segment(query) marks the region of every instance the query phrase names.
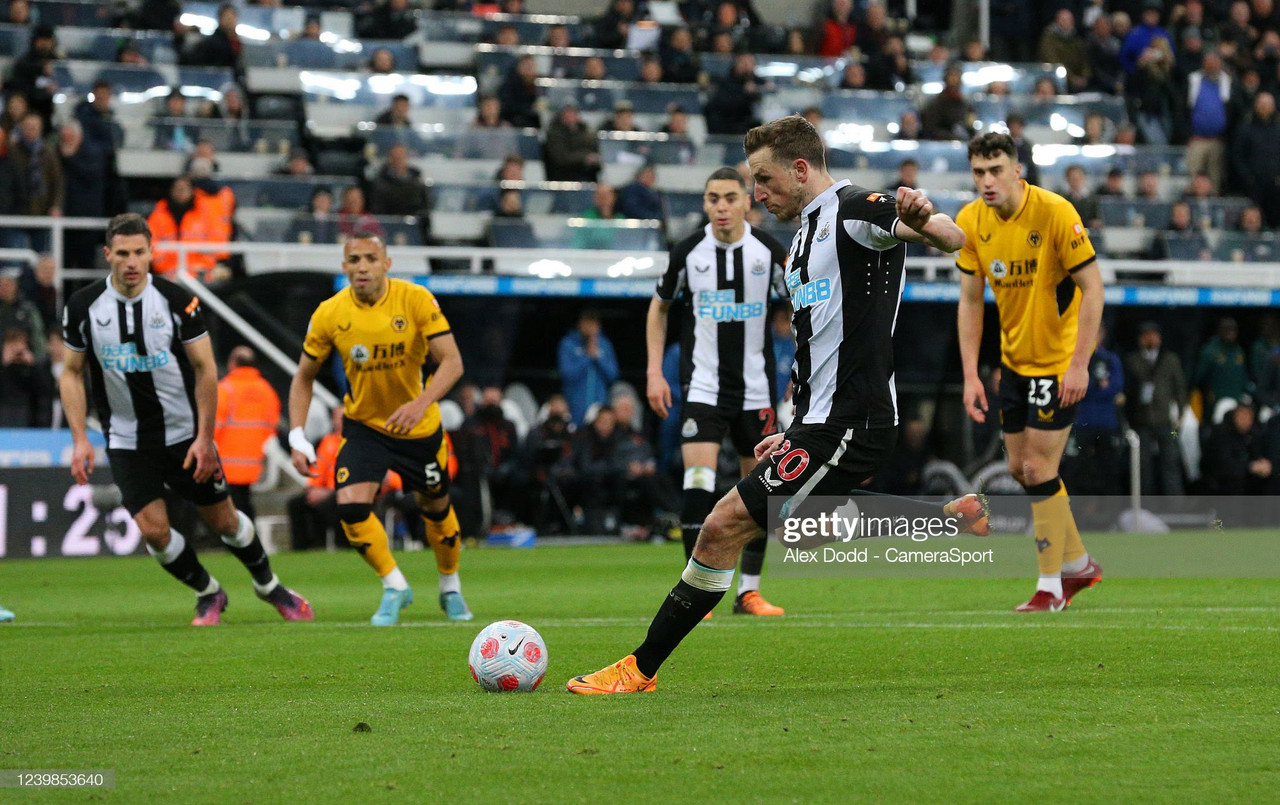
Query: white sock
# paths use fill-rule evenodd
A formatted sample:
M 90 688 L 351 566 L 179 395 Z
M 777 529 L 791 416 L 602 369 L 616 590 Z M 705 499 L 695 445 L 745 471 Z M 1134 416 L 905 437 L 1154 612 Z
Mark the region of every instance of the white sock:
M 461 593 L 460 575 L 456 572 L 449 574 L 439 573 L 439 589 L 441 593 Z
M 761 576 L 745 574 L 739 573 L 739 578 L 737 596 L 741 596 L 747 592 L 759 590 Z
M 210 576 L 210 580 L 208 586 L 203 590 L 197 593 L 200 596 L 206 596 L 217 592 L 220 588 L 220 584 L 214 577 Z
M 1042 576 L 1038 578 L 1037 591 L 1045 591 L 1049 592 L 1056 598 L 1060 598 L 1064 595 L 1060 576 Z
M 153 557 L 162 565 L 166 565 L 172 563 L 181 553 L 185 547 L 185 538 L 177 530 L 170 528 L 170 540 L 164 551 L 157 551 L 148 543 L 146 546 L 148 553 Z
M 1064 574 L 1076 574 L 1082 572 L 1088 565 L 1090 558 L 1086 551 L 1086 553 L 1074 560 L 1068 561 L 1064 561 L 1062 570 Z
M 730 588 L 734 571 L 733 567 L 726 569 L 717 569 L 707 567 L 690 558 L 682 575 L 682 580 L 694 588 L 709 592 L 725 593 Z
M 271 580 L 266 585 L 259 585 L 256 581 L 252 582 L 256 592 L 260 595 L 265 596 L 270 594 L 280 584 L 278 577 L 273 573 Z
M 407 580 L 398 566 L 381 578 L 384 589 L 405 590 L 409 588 Z
M 237 510 L 238 526 L 236 532 L 232 535 L 223 535 L 221 538 L 224 543 L 230 546 L 242 548 L 248 546 L 252 541 L 256 534 L 253 522 L 245 513 Z

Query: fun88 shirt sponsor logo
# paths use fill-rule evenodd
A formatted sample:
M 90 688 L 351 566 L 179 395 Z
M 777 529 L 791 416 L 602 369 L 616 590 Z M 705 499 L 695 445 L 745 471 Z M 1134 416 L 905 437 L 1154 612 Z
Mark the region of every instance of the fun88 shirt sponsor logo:
M 825 301 L 831 297 L 831 278 L 822 278 L 806 283 L 801 283 L 800 272 L 796 271 L 786 274 L 786 284 L 792 299 L 793 308 L 798 310 Z
M 699 318 L 710 319 L 719 322 L 739 321 L 763 316 L 765 312 L 764 302 L 737 303 L 734 290 L 704 290 L 697 293 L 697 314 Z

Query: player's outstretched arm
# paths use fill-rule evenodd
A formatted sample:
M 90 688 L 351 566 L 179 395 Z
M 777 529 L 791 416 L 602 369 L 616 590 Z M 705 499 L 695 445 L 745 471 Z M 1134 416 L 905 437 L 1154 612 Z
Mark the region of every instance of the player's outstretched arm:
M 1093 352 L 1104 305 L 1104 286 L 1096 261 L 1092 261 L 1071 274 L 1073 280 L 1083 293 L 1079 310 L 1076 342 L 1071 361 L 1060 385 L 1060 397 L 1062 406 L 1072 405 L 1082 399 L 1088 390 L 1089 381 L 1088 366 Z
M 77 484 L 86 484 L 94 468 L 94 451 L 87 438 L 87 398 L 83 375 L 85 353 L 67 348 L 62 372 L 59 378 L 60 395 L 64 414 L 73 439 L 73 452 L 71 462 L 71 472 Z
M 972 275 L 961 272 L 960 277 L 961 294 L 957 313 L 958 333 L 964 381 L 962 397 L 963 405 L 970 418 L 979 423 L 984 423 L 988 406 L 983 384 L 978 372 L 978 360 L 983 328 L 983 302 L 985 282 L 981 275 Z
M 646 319 L 647 370 L 646 375 L 646 397 L 652 409 L 660 418 L 665 419 L 672 404 L 671 389 L 662 372 L 663 354 L 665 344 L 669 313 L 671 303 L 656 296 L 651 299 Z
M 289 436 L 292 463 L 299 472 L 313 477 L 312 465 L 316 462 L 315 449 L 306 438 L 304 429 L 312 398 L 314 382 L 321 368 L 322 364 L 304 352 L 300 357 L 298 368 L 291 381 L 288 398 L 288 410 L 290 431 Z
M 194 394 L 197 412 L 197 433 L 184 462 L 184 468 L 194 465 L 193 479 L 198 483 L 204 483 L 212 477 L 219 467 L 216 448 L 213 442 L 218 394 L 217 385 L 217 367 L 210 337 L 206 336 L 184 344 L 184 348 L 194 370 L 195 386 Z
M 408 434 L 419 423 L 430 406 L 443 398 L 463 374 L 463 362 L 453 334 L 446 333 L 430 337 L 430 355 L 438 361 L 438 367 L 421 393 L 413 400 L 399 407 L 385 422 L 388 432 L 395 434 Z
M 965 242 L 964 232 L 949 216 L 936 212 L 932 203 L 922 191 L 899 186 L 896 197 L 896 209 L 899 221 L 893 234 L 901 240 L 926 244 L 948 253 L 958 251 Z

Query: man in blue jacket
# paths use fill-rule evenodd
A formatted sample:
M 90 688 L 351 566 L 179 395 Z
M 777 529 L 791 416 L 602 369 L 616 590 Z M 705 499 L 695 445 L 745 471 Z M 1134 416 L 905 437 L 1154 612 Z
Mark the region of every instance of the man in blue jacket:
M 576 329 L 562 338 L 558 350 L 558 363 L 564 395 L 569 405 L 574 425 L 582 425 L 588 410 L 592 405 L 607 403 L 610 386 L 619 379 L 619 370 L 615 351 L 609 339 L 602 333 L 599 314 L 594 309 L 584 309 L 580 314 Z
M 1118 495 L 1128 491 L 1123 484 L 1124 475 L 1119 470 L 1128 464 L 1119 460 L 1121 455 L 1119 448 L 1122 430 L 1119 412 L 1125 384 L 1123 365 L 1119 356 L 1103 347 L 1107 333 L 1105 324 L 1099 327 L 1095 349 L 1089 362 L 1089 385 L 1085 397 L 1081 400 L 1073 435 L 1077 449 L 1075 458 L 1070 463 L 1075 471 L 1071 488 L 1080 490 L 1079 494 Z

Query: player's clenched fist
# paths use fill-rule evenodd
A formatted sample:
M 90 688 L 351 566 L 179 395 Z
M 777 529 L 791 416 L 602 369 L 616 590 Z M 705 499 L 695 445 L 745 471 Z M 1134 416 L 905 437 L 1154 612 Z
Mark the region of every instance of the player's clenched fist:
M 904 187 L 898 187 L 896 197 L 896 208 L 899 219 L 908 226 L 919 231 L 927 224 L 934 211 L 934 207 L 923 191 Z

